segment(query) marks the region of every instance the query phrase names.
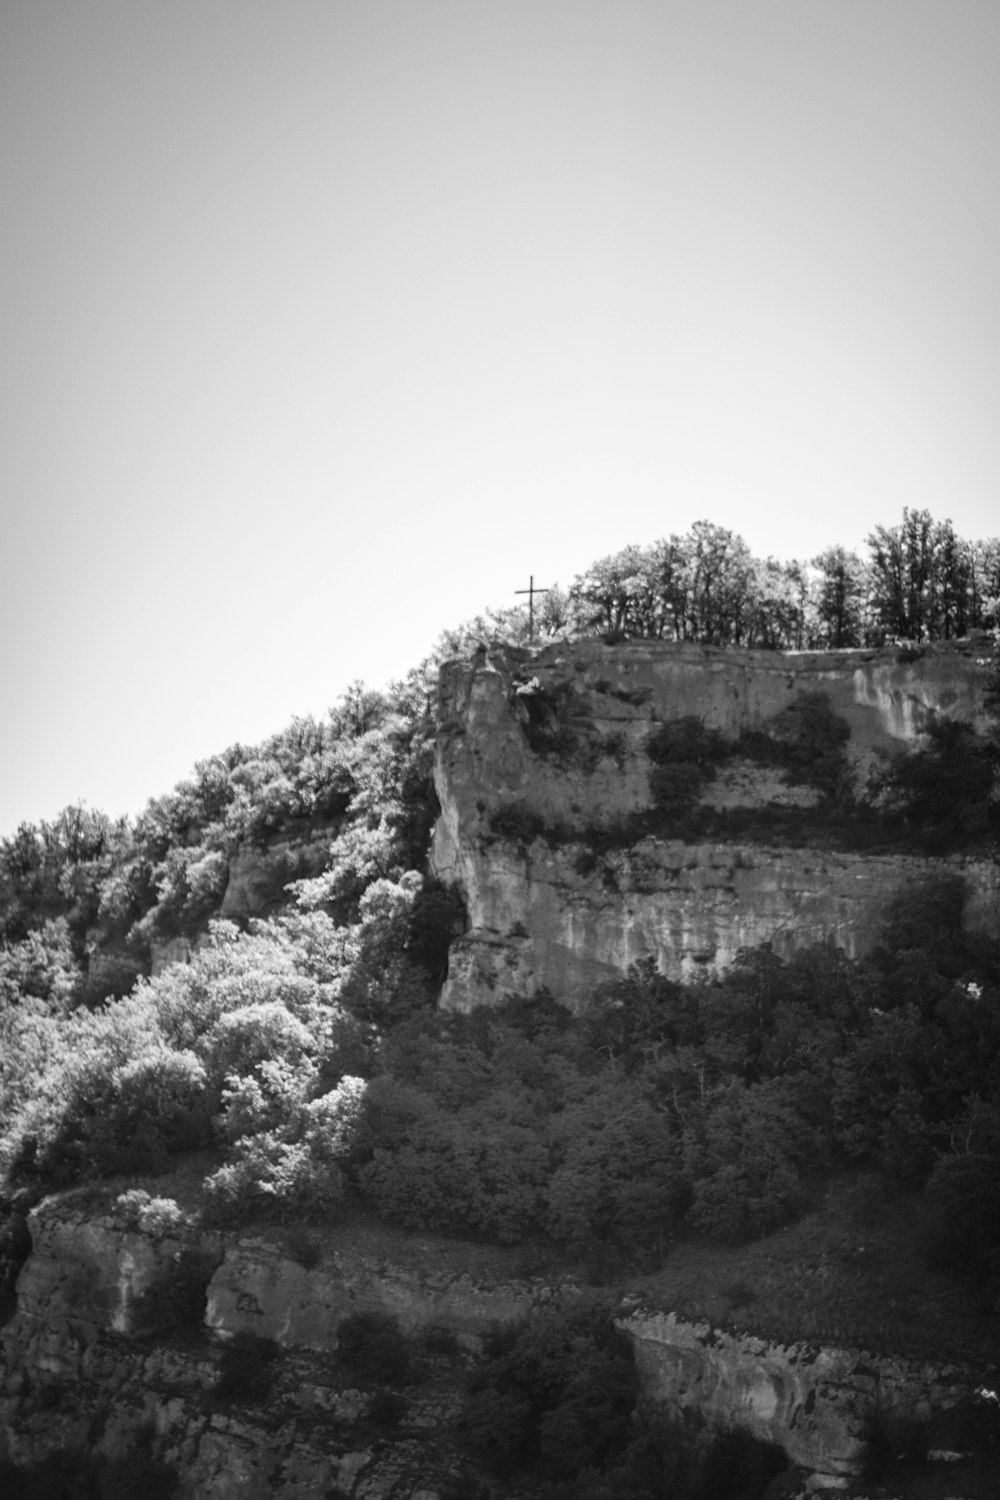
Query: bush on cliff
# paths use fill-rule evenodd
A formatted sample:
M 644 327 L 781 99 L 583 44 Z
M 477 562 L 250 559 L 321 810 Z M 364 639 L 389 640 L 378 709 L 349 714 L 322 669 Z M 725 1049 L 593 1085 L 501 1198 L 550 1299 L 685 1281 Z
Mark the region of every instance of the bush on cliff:
M 0 1459 L 0 1491 L 6 1500 L 132 1500 L 140 1493 L 144 1500 L 171 1500 L 180 1490 L 181 1475 L 173 1465 L 154 1457 L 144 1433 L 122 1456 L 114 1458 L 96 1456 L 86 1449 L 59 1448 L 38 1462 L 22 1466 Z
M 647 737 L 646 752 L 651 764 L 649 787 L 654 806 L 664 817 L 682 824 L 695 809 L 705 784 L 714 778 L 718 766 L 732 751 L 718 731 L 707 728 L 701 720 L 692 715 L 658 725 Z
M 731 1243 L 760 1235 L 795 1216 L 808 1201 L 808 1184 L 838 1164 L 855 1158 L 917 1188 L 943 1158 L 972 1096 L 994 1101 L 1000 1094 L 1000 1009 L 993 990 L 1000 968 L 991 945 L 964 942 L 960 906 L 948 893 L 916 889 L 889 914 L 886 944 L 862 965 L 825 944 L 782 962 L 767 945 L 743 952 L 722 978 L 689 985 L 671 984 L 646 963 L 599 992 L 576 1019 L 564 1014 L 555 1026 L 525 1003 L 462 1016 L 418 1015 L 388 1038 L 366 1100 L 356 1151 L 355 1182 L 382 1214 L 417 1227 L 444 1225 L 512 1242 L 542 1232 L 575 1253 L 621 1259 L 652 1254 L 683 1224 Z M 958 1163 L 937 1167 L 934 1192 L 962 1197 L 980 1168 Z M 970 1209 L 969 1234 L 981 1234 Z
M 256 1179 L 272 1201 L 300 1200 L 307 1183 L 340 1185 L 336 1159 L 346 1152 L 347 1116 L 354 1117 L 336 1090 L 349 1069 L 368 1066 L 371 1033 L 338 1003 L 334 983 L 338 959 L 349 966 L 351 951 L 326 917 L 314 914 L 276 923 L 258 923 L 246 934 L 220 923 L 190 964 L 172 967 L 128 997 L 95 1012 L 76 1011 L 54 1032 L 42 1031 L 43 1063 L 33 1091 L 7 1119 L 5 1147 L 15 1180 L 62 1182 L 123 1172 L 156 1172 L 165 1168 L 172 1153 L 228 1139 L 233 1158 L 217 1189 L 237 1202 Z M 23 1029 L 18 1036 L 27 1050 L 34 1035 Z M 32 1054 L 26 1050 L 21 1063 L 29 1068 Z
M 932 1256 L 938 1264 L 956 1268 L 986 1283 L 993 1298 L 1000 1298 L 1000 1196 L 996 1190 L 1000 1177 L 1000 1088 L 990 1097 L 972 1097 L 961 1116 L 953 1123 L 949 1147 L 938 1154 L 927 1183 L 927 1229 Z
M 278 1375 L 278 1368 L 283 1355 L 281 1347 L 275 1340 L 261 1337 L 249 1331 L 239 1331 L 224 1345 L 219 1362 L 219 1369 L 213 1392 L 215 1399 L 222 1402 L 243 1401 L 256 1403 L 265 1401 L 271 1393 Z
M 764 730 L 744 734 L 739 743 L 739 751 L 753 759 L 782 768 L 793 782 L 816 788 L 828 802 L 844 804 L 850 801 L 852 793 L 852 777 L 846 751 L 850 736 L 850 725 L 833 711 L 828 695 L 821 691 L 799 692 L 796 699 L 771 719 Z
M 397 1386 L 405 1384 L 410 1373 L 411 1361 L 410 1345 L 396 1317 L 378 1310 L 363 1310 L 345 1317 L 337 1327 L 337 1358 L 351 1376 L 367 1384 Z
M 344 1076 L 335 1090 L 315 1098 L 300 1097 L 293 1107 L 289 1107 L 283 1119 L 270 1130 L 253 1130 L 235 1140 L 226 1163 L 206 1179 L 204 1187 L 209 1212 L 214 1221 L 232 1226 L 253 1215 L 287 1221 L 290 1217 L 307 1218 L 326 1215 L 344 1196 L 343 1166 L 350 1157 L 366 1085 L 362 1079 Z
M 496 1329 L 487 1350 L 487 1362 L 474 1371 L 458 1426 L 466 1446 L 492 1470 L 504 1476 L 531 1467 L 554 1479 L 569 1479 L 584 1469 L 603 1466 L 624 1447 L 637 1394 L 637 1379 L 627 1339 L 616 1331 L 606 1310 L 586 1307 L 573 1312 L 543 1314 L 523 1324 Z
M 996 776 L 1000 758 L 1000 740 L 979 738 L 967 722 L 935 718 L 926 726 L 927 744 L 921 748 L 884 756 L 873 774 L 868 794 L 885 817 L 917 830 L 933 849 L 944 848 L 996 829 L 1000 820 L 1000 800 L 997 796 Z
M 457 1428 L 466 1447 L 485 1467 L 504 1480 L 526 1482 L 545 1500 L 657 1500 L 668 1495 L 678 1500 L 759 1500 L 770 1481 L 788 1465 L 784 1453 L 743 1433 L 711 1433 L 692 1412 L 680 1419 L 638 1399 L 638 1381 L 630 1343 L 615 1327 L 609 1311 L 596 1305 L 542 1314 L 523 1324 L 494 1328 L 483 1363 L 473 1370 Z
M 41 1082 L 37 1095 L 16 1120 L 11 1145 L 11 1170 L 15 1181 L 67 1182 L 119 1173 L 163 1171 L 173 1153 L 204 1144 L 210 1137 L 210 1111 L 205 1096 L 205 1070 L 194 1054 L 169 1048 L 150 1028 L 140 1042 L 133 1028 L 99 1024 L 99 1018 L 85 1017 L 63 1040 L 65 1051 Z

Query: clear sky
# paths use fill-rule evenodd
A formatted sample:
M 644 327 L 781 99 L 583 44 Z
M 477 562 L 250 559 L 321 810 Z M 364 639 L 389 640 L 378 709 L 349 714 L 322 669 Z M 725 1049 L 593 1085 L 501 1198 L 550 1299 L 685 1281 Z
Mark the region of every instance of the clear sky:
M 860 548 L 872 526 L 924 506 L 971 538 L 1000 532 L 1000 3 L 978 0 L 0 0 L 0 837 L 80 799 L 114 813 L 138 811 L 212 752 L 277 731 L 295 714 L 322 713 L 357 676 L 377 686 L 419 661 L 441 631 L 535 580 L 567 584 L 596 557 L 709 519 L 739 531 L 758 555 L 809 557 L 834 541 Z

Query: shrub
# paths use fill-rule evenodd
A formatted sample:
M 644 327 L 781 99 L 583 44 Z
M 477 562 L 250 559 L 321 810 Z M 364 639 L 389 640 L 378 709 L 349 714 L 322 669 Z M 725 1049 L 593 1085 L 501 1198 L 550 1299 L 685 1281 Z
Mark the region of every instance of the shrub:
M 706 780 L 714 776 L 716 767 L 731 753 L 731 748 L 718 730 L 708 728 L 701 719 L 694 716 L 685 716 L 678 719 L 662 723 L 651 732 L 646 742 L 646 754 L 655 765 L 682 764 L 695 766 Z
M 366 1384 L 404 1385 L 410 1371 L 410 1347 L 397 1319 L 389 1314 L 374 1310 L 352 1313 L 337 1326 L 337 1350 L 339 1360 L 352 1375 Z
M 636 1398 L 637 1382 L 629 1345 L 601 1309 L 587 1308 L 570 1314 L 547 1313 L 500 1333 L 489 1342 L 487 1363 L 474 1373 L 459 1425 L 465 1443 L 488 1467 L 501 1474 L 534 1463 L 553 1479 L 568 1480 L 583 1470 L 602 1466 L 625 1445 Z
M 297 1065 L 312 1048 L 313 1042 L 309 1029 L 279 999 L 245 1005 L 221 1015 L 203 1043 L 215 1076 L 222 1077 L 229 1074 L 240 1076 L 250 1074 L 258 1064 L 278 1058 Z
M 173 1199 L 162 1197 L 152 1197 L 142 1189 L 132 1189 L 118 1196 L 115 1205 L 115 1215 L 130 1227 L 155 1237 L 177 1233 L 190 1223 L 189 1218 Z
M 715 776 L 718 764 L 731 752 L 720 731 L 708 729 L 701 720 L 692 715 L 658 725 L 647 738 L 646 752 L 652 764 L 649 778 L 650 792 L 656 807 L 668 816 L 681 819 L 690 814 L 698 803 L 703 786 Z
M 846 748 L 850 738 L 850 725 L 833 711 L 827 694 L 821 691 L 799 693 L 797 699 L 772 718 L 765 731 L 750 731 L 742 736 L 738 745 L 739 753 L 764 764 L 780 767 L 794 782 L 815 787 L 828 802 L 849 802 L 852 792 L 852 779 Z
M 1000 1198 L 995 1187 L 1000 1178 L 1000 1100 L 971 1099 L 961 1118 L 953 1125 L 951 1150 L 940 1154 L 924 1188 L 928 1209 L 929 1251 L 938 1263 L 951 1266 L 1000 1289 Z
M 489 823 L 491 832 L 502 839 L 525 846 L 546 835 L 549 829 L 546 819 L 539 813 L 521 803 L 506 803 L 497 808 L 490 816 Z
M 656 808 L 670 818 L 682 819 L 691 813 L 698 803 L 705 778 L 697 765 L 680 762 L 653 766 L 649 774 L 650 793 Z
M 208 1251 L 190 1244 L 183 1247 L 174 1257 L 166 1275 L 137 1299 L 134 1311 L 136 1327 L 150 1331 L 171 1328 L 199 1328 L 203 1325 L 208 1284 L 216 1268 L 217 1262 Z
M 542 686 L 533 678 L 529 683 L 519 685 L 515 690 L 515 702 L 523 709 L 522 727 L 527 742 L 535 754 L 565 763 L 578 756 L 589 743 L 592 720 L 585 701 L 570 682 L 557 682 L 549 686 Z
M 385 1431 L 392 1432 L 399 1426 L 406 1412 L 407 1406 L 406 1399 L 398 1392 L 384 1387 L 374 1392 L 367 1409 L 366 1418 L 372 1426 Z
M 285 1139 L 286 1132 L 272 1131 L 243 1137 L 235 1144 L 233 1158 L 205 1180 L 204 1189 L 211 1220 L 221 1226 L 236 1226 L 253 1216 L 274 1217 L 283 1222 L 292 1214 L 327 1212 L 342 1200 L 344 1189 L 343 1175 L 337 1165 L 316 1160 L 308 1142 Z
M 544 1192 L 550 1162 L 544 1122 L 525 1114 L 524 1092 L 505 1087 L 491 1075 L 486 1058 L 472 1052 L 468 1065 L 476 1100 L 455 1109 L 447 1107 L 449 1091 L 460 1100 L 470 1081 L 459 1072 L 465 1059 L 441 1048 L 442 1077 L 438 1100 L 429 1094 L 435 1080 L 427 1079 L 427 1092 L 386 1077 L 376 1080 L 370 1092 L 364 1147 L 370 1156 L 358 1172 L 359 1186 L 381 1214 L 411 1227 L 446 1226 L 481 1231 L 509 1243 L 538 1228 L 544 1216 Z
M 288 1230 L 285 1236 L 285 1245 L 288 1255 L 305 1269 L 311 1270 L 321 1263 L 323 1251 L 321 1242 L 302 1225 L 296 1225 Z
M 210 1106 L 205 1087 L 206 1072 L 194 1054 L 158 1047 L 126 1063 L 112 1080 L 112 1086 L 97 1116 L 89 1124 L 89 1140 L 84 1150 L 84 1161 L 99 1176 L 131 1171 L 160 1171 L 167 1166 L 170 1153 L 204 1145 L 210 1137 Z
M 430 1356 L 453 1357 L 459 1354 L 461 1347 L 458 1336 L 454 1330 L 442 1324 L 430 1324 L 422 1332 L 420 1338 L 421 1347 Z
M 585 1097 L 567 1106 L 557 1119 L 557 1162 L 548 1184 L 546 1228 L 555 1239 L 580 1253 L 610 1244 L 645 1249 L 659 1242 L 675 1224 L 682 1193 L 679 1141 L 668 1117 L 645 1099 L 640 1088 L 611 1072 L 607 1080 L 590 1087 Z
M 42 1082 L 38 1098 L 24 1113 L 18 1125 L 18 1143 L 11 1166 L 15 1181 L 33 1178 L 62 1182 L 86 1176 L 163 1172 L 171 1152 L 198 1147 L 210 1138 L 210 1113 L 203 1067 L 193 1053 L 175 1051 L 137 1029 L 131 1030 L 127 1015 L 118 1033 L 99 1016 L 89 1030 L 65 1037 L 66 1053 Z
M 628 743 L 626 735 L 620 731 L 613 731 L 604 735 L 600 745 L 600 754 L 614 761 L 620 769 L 624 767 L 628 752 Z
M 796 1159 L 803 1154 L 803 1125 L 781 1084 L 773 1080 L 753 1088 L 730 1087 L 706 1114 L 704 1124 L 686 1132 L 687 1169 L 693 1182 L 694 1200 L 690 1213 L 691 1224 L 714 1237 L 734 1244 L 758 1236 L 787 1221 L 802 1205 L 804 1194 Z
M 224 1346 L 219 1364 L 219 1372 L 214 1389 L 215 1398 L 224 1401 L 263 1401 L 271 1394 L 277 1374 L 276 1365 L 283 1355 L 280 1345 L 274 1340 L 263 1338 L 251 1332 L 242 1331 L 235 1334 Z
M 886 812 L 917 828 L 937 837 L 942 844 L 981 834 L 989 828 L 996 805 L 993 798 L 999 753 L 995 744 L 977 737 L 968 723 L 938 719 L 927 726 L 927 746 L 886 757 L 871 779 L 870 794 Z
M 409 917 L 409 929 L 406 940 L 407 957 L 426 972 L 432 984 L 440 986 L 447 974 L 448 954 L 451 942 L 465 932 L 468 922 L 464 901 L 459 890 L 428 877 L 415 898 Z

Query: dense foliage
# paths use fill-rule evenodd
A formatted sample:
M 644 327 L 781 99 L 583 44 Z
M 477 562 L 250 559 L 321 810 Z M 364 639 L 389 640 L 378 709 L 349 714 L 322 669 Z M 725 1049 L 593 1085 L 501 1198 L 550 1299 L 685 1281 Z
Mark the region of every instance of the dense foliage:
M 0 1153 L 14 1184 L 42 1186 L 125 1172 L 157 1172 L 178 1152 L 212 1144 L 224 1158 L 205 1185 L 209 1204 L 218 1215 L 329 1209 L 343 1191 L 340 1161 L 346 1156 L 379 1028 L 433 1002 L 444 973 L 448 942 L 463 925 L 462 903 L 423 872 L 436 804 L 430 774 L 431 738 L 422 672 L 383 695 L 352 688 L 323 728 L 299 723 L 255 753 L 234 751 L 198 766 L 196 778 L 149 808 L 134 830 L 73 809 L 51 826 L 22 830 L 0 850 L 7 940 L 0 949 Z M 276 915 L 239 926 L 215 919 L 223 879 L 198 873 L 228 867 L 227 858 L 240 843 L 287 831 L 310 808 L 321 829 L 335 807 L 321 873 L 296 881 L 294 866 L 278 866 Z M 191 962 L 147 978 L 149 942 L 181 932 L 198 938 Z M 130 993 L 100 985 L 116 939 Z M 142 886 L 148 905 L 130 898 Z M 282 801 L 278 787 L 298 789 Z
M 323 723 L 301 718 L 257 748 L 238 745 L 197 765 L 193 776 L 168 795 L 150 802 L 134 826 L 82 807 L 67 808 L 52 824 L 24 825 L 0 849 L 0 983 L 47 1002 L 54 994 L 87 1005 L 129 990 L 141 973 L 148 972 L 151 945 L 180 936 L 195 938 L 218 911 L 227 885 L 230 859 L 240 847 L 269 851 L 270 903 L 276 910 L 287 901 L 286 886 L 308 873 L 308 849 L 294 835 L 328 829 L 325 898 L 331 910 L 349 921 L 369 880 L 423 867 L 436 806 L 431 779 L 432 744 L 425 668 L 383 695 L 354 684 Z
M 998 1277 L 1000 1246 L 994 1196 L 972 1192 L 1000 1168 L 996 1122 L 1000 1115 L 1000 960 L 995 946 L 967 943 L 960 930 L 960 890 L 948 882 L 910 892 L 891 914 L 884 945 L 865 963 L 854 963 L 826 944 L 783 962 L 767 947 L 746 951 L 722 979 L 690 985 L 671 983 L 646 962 L 598 993 L 575 1020 L 543 998 L 461 1016 L 425 1012 L 388 1038 L 369 1088 L 357 1148 L 356 1181 L 384 1215 L 414 1226 L 447 1225 L 511 1241 L 544 1234 L 587 1259 L 599 1276 L 606 1266 L 659 1253 L 684 1226 L 735 1243 L 787 1222 L 808 1200 L 817 1180 L 838 1164 L 867 1163 L 897 1183 L 925 1185 L 930 1231 L 939 1256 Z
M 922 641 L 957 637 L 1000 625 L 1000 539 L 972 542 L 957 537 L 950 521 L 935 522 L 928 512 L 905 509 L 898 527 L 876 527 L 868 539 L 868 559 L 834 545 L 809 562 L 755 558 L 742 537 L 708 522 L 697 522 L 686 535 L 673 534 L 646 547 L 630 546 L 599 561 L 573 582 L 565 605 L 569 620 L 577 624 L 629 636 L 768 649 L 836 648 L 878 644 L 894 639 Z
M 543 1312 L 526 1323 L 497 1328 L 488 1343 L 486 1360 L 474 1370 L 459 1425 L 466 1447 L 484 1467 L 508 1482 L 529 1474 L 548 1500 L 656 1500 L 668 1494 L 676 1500 L 757 1500 L 770 1480 L 787 1466 L 783 1453 L 743 1434 L 710 1434 L 695 1420 L 683 1421 L 638 1401 L 638 1378 L 628 1340 L 616 1331 L 607 1308 L 584 1304 L 573 1310 Z

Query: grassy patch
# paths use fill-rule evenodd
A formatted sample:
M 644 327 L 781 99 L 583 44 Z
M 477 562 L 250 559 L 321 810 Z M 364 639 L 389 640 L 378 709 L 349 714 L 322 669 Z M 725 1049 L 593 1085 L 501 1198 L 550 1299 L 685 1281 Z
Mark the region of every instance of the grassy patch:
M 916 1197 L 887 1198 L 883 1183 L 880 1206 L 874 1206 L 867 1182 L 853 1175 L 831 1183 L 821 1204 L 798 1222 L 755 1243 L 735 1249 L 691 1238 L 679 1241 L 659 1271 L 645 1279 L 641 1289 L 652 1305 L 676 1311 L 679 1316 L 747 1330 L 780 1343 L 816 1343 L 941 1362 L 995 1358 L 1000 1319 L 986 1315 L 975 1290 L 928 1268 L 921 1251 L 920 1208 Z

